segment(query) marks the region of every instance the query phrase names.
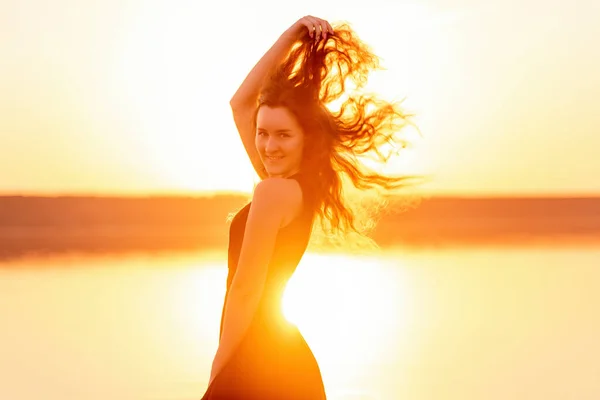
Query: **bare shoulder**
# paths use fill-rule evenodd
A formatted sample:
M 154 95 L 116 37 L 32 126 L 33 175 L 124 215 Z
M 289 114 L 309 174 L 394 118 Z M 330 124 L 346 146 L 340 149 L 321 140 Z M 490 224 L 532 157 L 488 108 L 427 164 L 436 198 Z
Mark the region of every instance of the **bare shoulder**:
M 253 202 L 258 201 L 262 203 L 268 202 L 272 205 L 278 204 L 282 206 L 287 206 L 294 205 L 302 200 L 302 192 L 299 184 L 295 179 L 277 178 L 268 178 L 259 182 L 254 191 L 253 198 Z
M 297 212 L 302 204 L 302 191 L 300 185 L 295 179 L 277 178 L 268 178 L 259 182 L 254 191 L 252 203 L 259 208 L 272 214 L 278 214 L 285 220 Z

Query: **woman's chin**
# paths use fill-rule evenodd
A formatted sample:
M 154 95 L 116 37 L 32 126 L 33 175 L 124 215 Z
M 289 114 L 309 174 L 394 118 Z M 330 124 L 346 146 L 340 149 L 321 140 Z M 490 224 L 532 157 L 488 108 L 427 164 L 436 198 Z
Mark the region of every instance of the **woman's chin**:
M 278 171 L 267 171 L 268 176 L 271 177 L 280 177 L 284 175 L 284 174 Z
M 272 167 L 266 169 L 269 176 L 270 177 L 277 177 L 286 176 L 288 172 L 289 169 L 284 167 Z

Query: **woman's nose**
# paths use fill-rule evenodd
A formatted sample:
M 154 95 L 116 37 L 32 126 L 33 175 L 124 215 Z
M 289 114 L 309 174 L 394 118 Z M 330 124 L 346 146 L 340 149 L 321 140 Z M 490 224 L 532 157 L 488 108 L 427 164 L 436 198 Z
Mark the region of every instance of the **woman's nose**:
M 274 138 L 268 138 L 267 141 L 265 148 L 265 149 L 267 153 L 277 150 L 278 146 L 277 140 Z

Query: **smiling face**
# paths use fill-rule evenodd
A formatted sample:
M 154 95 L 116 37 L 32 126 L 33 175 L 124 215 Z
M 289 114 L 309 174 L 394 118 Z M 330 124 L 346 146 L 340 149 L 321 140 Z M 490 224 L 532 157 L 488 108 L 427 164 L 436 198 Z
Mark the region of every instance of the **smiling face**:
M 304 143 L 304 133 L 293 113 L 284 107 L 271 107 L 263 105 L 258 109 L 256 129 L 255 144 L 259 154 L 267 173 L 271 177 L 287 177 L 292 175 L 299 171 L 301 163 Z

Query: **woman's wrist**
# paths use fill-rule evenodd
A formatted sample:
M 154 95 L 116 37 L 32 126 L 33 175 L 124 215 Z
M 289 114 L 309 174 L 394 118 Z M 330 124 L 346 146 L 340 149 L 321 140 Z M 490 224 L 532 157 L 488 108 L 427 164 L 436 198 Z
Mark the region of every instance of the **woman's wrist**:
M 300 39 L 299 30 L 295 25 L 293 25 L 287 29 L 281 34 L 280 39 L 288 43 L 290 46 Z

